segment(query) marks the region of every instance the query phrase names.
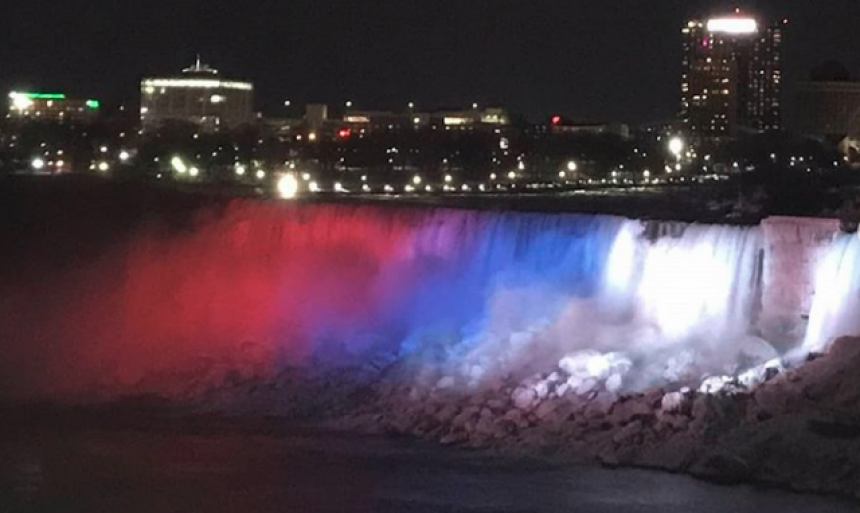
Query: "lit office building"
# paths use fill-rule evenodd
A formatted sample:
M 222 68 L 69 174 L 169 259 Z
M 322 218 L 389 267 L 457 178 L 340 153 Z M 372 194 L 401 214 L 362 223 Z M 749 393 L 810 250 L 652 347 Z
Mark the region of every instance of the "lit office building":
M 55 122 L 89 122 L 95 119 L 100 109 L 100 102 L 93 99 L 80 100 L 67 98 L 65 94 L 59 93 L 47 93 L 19 92 L 9 93 L 9 103 L 8 118 L 18 120 L 37 120 Z
M 755 19 L 737 14 L 731 16 L 714 18 L 706 21 L 692 20 L 683 29 L 683 61 L 680 120 L 693 145 L 715 144 L 736 138 L 739 134 L 781 129 L 782 125 L 782 112 L 781 97 L 783 80 L 781 55 L 786 21 L 766 26 Z
M 184 70 L 180 76 L 163 78 L 146 78 L 141 83 L 141 121 L 144 129 L 156 128 L 170 121 L 182 121 L 196 124 L 206 131 L 228 130 L 254 120 L 253 103 L 253 85 L 248 82 L 223 79 L 218 71 L 200 62 L 199 57 L 194 66 Z

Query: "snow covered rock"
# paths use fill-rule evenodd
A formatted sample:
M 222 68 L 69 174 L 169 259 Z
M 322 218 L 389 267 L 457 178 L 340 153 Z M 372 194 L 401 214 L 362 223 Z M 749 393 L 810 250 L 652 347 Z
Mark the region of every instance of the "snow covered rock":
M 530 388 L 521 387 L 516 389 L 512 394 L 511 398 L 515 406 L 519 409 L 525 411 L 531 410 L 538 401 L 538 397 L 534 390 Z
M 692 408 L 692 401 L 689 394 L 683 391 L 679 391 L 677 392 L 671 392 L 664 395 L 661 401 L 660 412 L 666 414 L 677 414 L 687 412 Z

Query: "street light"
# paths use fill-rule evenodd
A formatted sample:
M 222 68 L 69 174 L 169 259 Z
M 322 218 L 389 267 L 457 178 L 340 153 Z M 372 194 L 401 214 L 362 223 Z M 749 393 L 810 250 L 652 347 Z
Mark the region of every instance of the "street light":
M 277 190 L 281 197 L 285 199 L 291 199 L 297 196 L 299 188 L 299 183 L 295 176 L 291 173 L 285 175 L 280 178 L 277 184 Z
M 683 140 L 679 137 L 674 137 L 669 140 L 668 147 L 669 151 L 679 160 L 685 148 L 685 144 Z

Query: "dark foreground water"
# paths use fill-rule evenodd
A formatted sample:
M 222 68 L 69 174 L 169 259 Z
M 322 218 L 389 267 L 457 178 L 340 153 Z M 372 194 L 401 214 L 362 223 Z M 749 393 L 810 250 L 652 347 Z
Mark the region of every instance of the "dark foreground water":
M 680 512 L 784 513 L 857 511 L 856 505 L 835 500 L 746 487 L 720 487 L 680 476 L 642 471 L 560 467 L 536 461 L 514 460 L 413 442 L 329 434 L 307 430 L 259 428 L 226 429 L 211 421 L 142 427 L 134 420 L 121 423 L 57 423 L 6 428 L 0 446 L 0 512 L 121 512 L 125 513 L 316 512 Z

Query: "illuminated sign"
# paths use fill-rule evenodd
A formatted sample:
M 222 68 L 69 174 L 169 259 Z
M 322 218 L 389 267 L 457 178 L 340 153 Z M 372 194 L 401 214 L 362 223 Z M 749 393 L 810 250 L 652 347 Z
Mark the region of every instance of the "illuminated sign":
M 9 95 L 13 100 L 17 97 L 21 97 L 26 98 L 32 100 L 63 100 L 67 98 L 64 94 L 56 93 L 37 93 L 17 92 L 13 92 Z
M 147 92 L 156 88 L 190 88 L 213 89 L 227 89 L 249 91 L 253 90 L 253 85 L 249 83 L 239 82 L 224 81 L 213 79 L 148 79 L 143 82 L 143 89 Z
M 370 123 L 370 118 L 367 116 L 350 115 L 344 117 L 344 121 L 348 123 Z
M 443 121 L 444 125 L 449 126 L 456 126 L 465 125 L 471 123 L 471 118 L 463 117 L 444 117 Z
M 737 34 L 739 35 L 756 33 L 759 29 L 756 20 L 749 18 L 720 18 L 718 19 L 712 19 L 707 22 L 707 31 L 714 33 Z

